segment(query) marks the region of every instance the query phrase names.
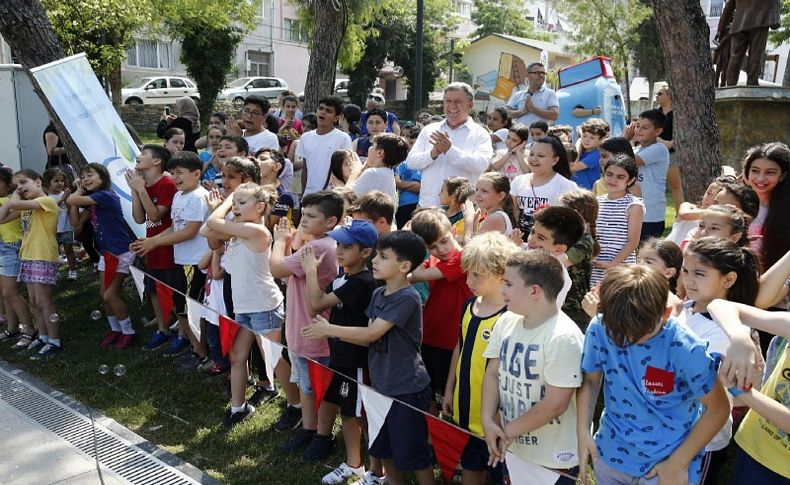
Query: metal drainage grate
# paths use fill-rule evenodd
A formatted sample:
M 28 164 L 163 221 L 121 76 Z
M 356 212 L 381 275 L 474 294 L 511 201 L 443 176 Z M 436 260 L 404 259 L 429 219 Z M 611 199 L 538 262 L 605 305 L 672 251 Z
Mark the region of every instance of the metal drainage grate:
M 97 423 L 95 425 L 95 446 L 93 427 L 90 419 L 26 385 L 3 370 L 0 370 L 0 398 L 28 417 L 63 439 L 94 460 L 98 451 L 99 463 L 116 475 L 132 484 L 147 485 L 183 485 L 199 483 L 146 452 Z

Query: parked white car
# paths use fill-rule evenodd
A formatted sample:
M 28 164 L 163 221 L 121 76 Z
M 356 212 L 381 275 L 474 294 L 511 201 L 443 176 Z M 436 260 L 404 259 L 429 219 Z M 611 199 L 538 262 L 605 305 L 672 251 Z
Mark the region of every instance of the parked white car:
M 146 77 L 141 79 L 134 87 L 122 89 L 122 102 L 125 104 L 174 104 L 178 98 L 185 96 L 189 96 L 196 100 L 200 98 L 196 84 L 192 80 L 181 77 L 174 77 L 162 76 L 160 77 Z
M 218 94 L 217 101 L 230 101 L 234 103 L 241 103 L 246 96 L 254 95 L 270 99 L 275 99 L 279 96 L 281 92 L 289 89 L 287 84 L 282 78 L 266 77 L 244 77 L 230 82 L 227 87 Z

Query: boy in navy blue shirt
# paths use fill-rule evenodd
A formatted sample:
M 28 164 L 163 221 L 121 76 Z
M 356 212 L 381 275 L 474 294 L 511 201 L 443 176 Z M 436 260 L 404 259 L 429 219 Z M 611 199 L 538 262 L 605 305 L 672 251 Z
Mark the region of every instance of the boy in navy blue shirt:
M 724 425 L 730 412 L 729 403 L 723 387 L 718 381 L 715 361 L 706 351 L 707 344 L 673 319 L 666 320 L 669 314 L 666 304 L 669 288 L 666 278 L 655 269 L 642 265 L 616 266 L 607 272 L 600 289 L 600 312 L 587 329 L 582 360 L 583 382 L 577 393 L 577 431 L 579 443 L 580 479 L 586 483 L 586 460 L 592 456 L 597 484 L 629 483 L 657 477 L 661 483 L 699 483 L 704 447 Z M 604 410 L 594 439 L 591 433 L 591 425 L 602 377 L 604 384 Z

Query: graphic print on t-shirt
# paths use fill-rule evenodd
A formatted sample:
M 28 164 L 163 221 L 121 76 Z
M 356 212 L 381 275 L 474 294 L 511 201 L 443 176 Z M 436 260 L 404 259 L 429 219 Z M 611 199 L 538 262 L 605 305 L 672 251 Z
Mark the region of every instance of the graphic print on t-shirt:
M 647 392 L 654 394 L 652 395 L 661 396 L 671 393 L 674 389 L 674 381 L 675 373 L 654 367 L 648 365 L 646 368 L 643 380 L 643 385 Z
M 545 395 L 545 385 L 542 384 L 538 386 L 529 381 L 542 381 L 541 376 L 535 368 L 538 364 L 535 355 L 541 353 L 541 347 L 538 343 L 525 344 L 521 342 L 512 342 L 509 337 L 502 342 L 500 353 L 500 375 L 499 382 L 501 389 L 500 395 L 501 399 L 500 408 L 504 422 L 509 423 L 521 416 L 543 399 Z M 518 443 L 525 445 L 539 445 L 537 436 L 528 434 L 517 437 Z M 560 424 L 560 417 L 556 417 L 547 424 Z

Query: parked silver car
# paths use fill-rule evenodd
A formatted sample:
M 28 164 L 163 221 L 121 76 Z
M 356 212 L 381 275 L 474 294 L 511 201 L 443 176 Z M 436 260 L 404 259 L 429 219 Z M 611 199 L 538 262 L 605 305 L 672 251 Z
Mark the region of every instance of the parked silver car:
M 122 102 L 125 104 L 174 104 L 178 98 L 185 96 L 189 96 L 196 100 L 200 98 L 196 84 L 188 78 L 178 77 L 161 76 L 159 77 L 147 77 L 143 78 L 131 88 L 126 88 L 122 89 Z
M 289 89 L 287 84 L 282 78 L 266 77 L 244 77 L 230 82 L 227 87 L 218 94 L 217 101 L 230 101 L 236 103 L 241 103 L 246 96 L 255 95 L 270 99 L 275 99 L 279 96 L 281 92 Z

